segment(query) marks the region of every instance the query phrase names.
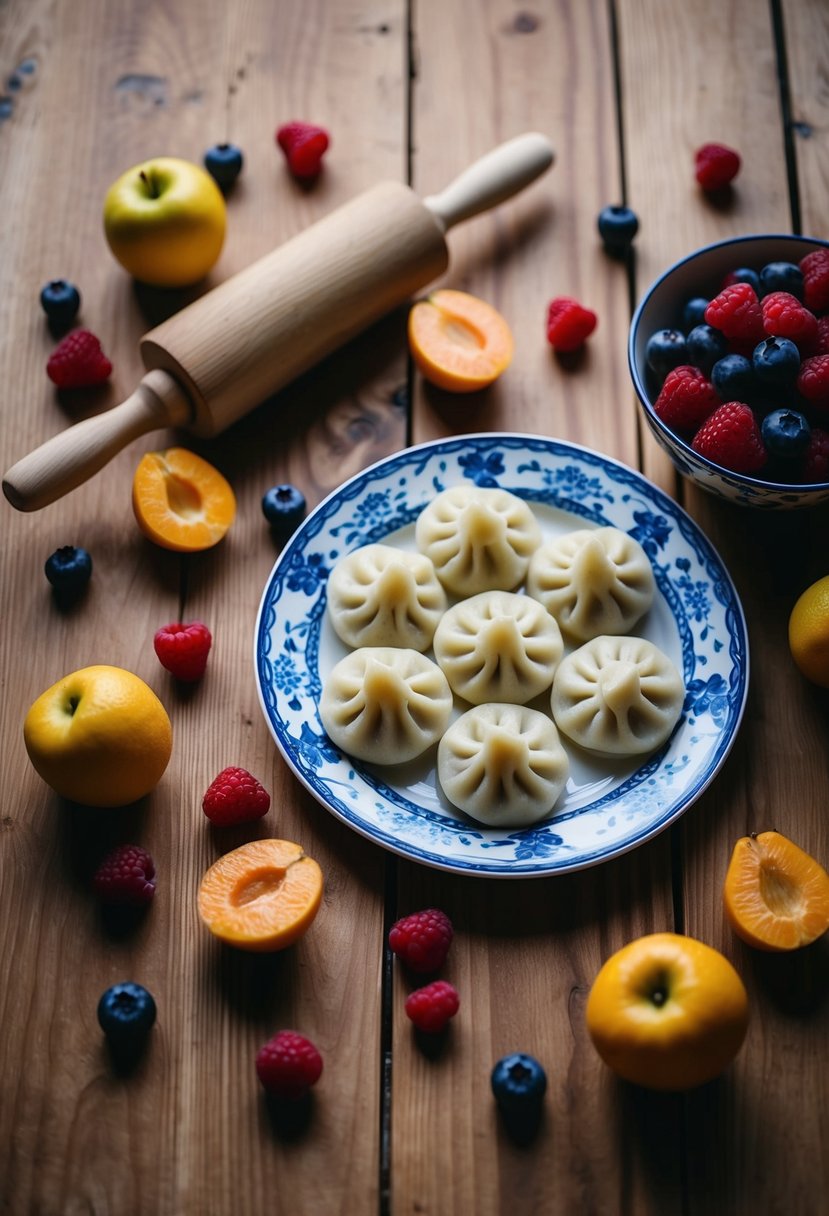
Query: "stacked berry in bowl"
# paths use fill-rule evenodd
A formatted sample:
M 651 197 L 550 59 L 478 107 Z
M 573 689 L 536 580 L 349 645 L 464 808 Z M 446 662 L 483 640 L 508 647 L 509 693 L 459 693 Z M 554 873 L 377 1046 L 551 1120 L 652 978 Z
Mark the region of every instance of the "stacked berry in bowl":
M 742 504 L 778 509 L 808 507 L 829 499 L 829 243 L 813 238 L 772 235 L 735 238 L 703 248 L 675 264 L 649 288 L 636 310 L 631 326 L 628 354 L 632 377 L 648 426 L 681 473 L 712 493 Z

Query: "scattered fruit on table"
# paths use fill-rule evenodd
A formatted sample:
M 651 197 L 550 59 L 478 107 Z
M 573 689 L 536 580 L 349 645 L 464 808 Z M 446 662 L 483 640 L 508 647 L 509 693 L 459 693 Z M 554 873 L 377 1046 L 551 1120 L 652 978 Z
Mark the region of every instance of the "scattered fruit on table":
M 715 463 L 736 472 L 745 473 L 759 472 L 766 465 L 767 453 L 755 415 L 749 406 L 736 402 L 730 402 L 717 407 L 701 425 L 692 442 L 693 450 Z
M 44 569 L 47 580 L 56 592 L 68 595 L 77 595 L 88 585 L 92 572 L 92 560 L 88 551 L 80 547 L 66 545 L 58 548 L 45 562 Z
M 597 227 L 606 251 L 615 256 L 625 253 L 631 246 L 639 227 L 638 217 L 632 209 L 624 205 L 610 205 L 602 208 L 597 220 Z
M 671 933 L 658 933 L 636 939 L 612 955 L 601 968 L 591 988 L 586 1007 L 587 1028 L 600 1057 L 616 1074 L 633 1083 L 658 1090 L 683 1090 L 702 1084 L 719 1075 L 732 1061 L 744 1040 L 749 1018 L 747 994 L 739 975 L 723 955 L 698 940 Z
M 103 352 L 100 340 L 88 330 L 78 329 L 65 336 L 51 354 L 46 366 L 47 375 L 59 389 L 74 389 L 94 387 L 107 381 L 112 371 L 112 363 Z
M 825 688 L 829 688 L 829 574 L 817 580 L 804 590 L 795 603 L 790 615 L 788 626 L 788 642 L 793 659 L 803 676 L 811 682 Z
M 133 278 L 150 285 L 168 288 L 186 287 L 201 280 L 213 266 L 221 253 L 226 229 L 226 205 L 221 191 L 212 176 L 200 166 L 179 158 L 159 157 L 133 166 L 111 185 L 104 199 L 103 217 L 106 239 L 115 258 Z
M 110 987 L 101 995 L 97 1009 L 98 1021 L 110 1044 L 117 1050 L 137 1048 L 143 1045 L 156 1020 L 157 1010 L 154 998 L 146 988 L 134 982 L 121 982 Z
M 208 462 L 191 451 L 181 448 L 171 448 L 164 451 L 147 452 L 140 460 L 133 479 L 132 502 L 136 520 L 146 536 L 161 547 L 180 552 L 193 552 L 210 548 L 223 539 L 235 517 L 236 501 L 232 488 L 222 474 Z
M 121 845 L 108 854 L 100 864 L 93 878 L 93 888 L 96 894 L 104 903 L 128 906 L 144 906 L 153 900 L 156 887 L 156 869 L 152 858 L 146 850 L 136 845 Z
M 220 857 L 202 877 L 198 894 L 198 909 L 203 922 L 213 935 L 226 943 L 248 951 L 265 952 L 281 950 L 296 942 L 309 928 L 319 910 L 323 888 L 322 873 L 318 864 L 304 853 L 299 844 L 274 838 L 250 841 Z
M 491 1074 L 491 1090 L 498 1104 L 505 1112 L 518 1113 L 526 1110 L 535 1111 L 539 1108 L 547 1088 L 547 1077 L 544 1069 L 537 1059 L 527 1053 L 517 1052 L 505 1056 L 496 1062 Z
M 316 178 L 322 169 L 323 156 L 330 144 L 330 138 L 327 131 L 321 126 L 301 121 L 293 121 L 282 125 L 276 130 L 276 142 L 285 155 L 289 169 L 296 178 L 307 181 Z
M 736 934 L 749 945 L 765 951 L 789 951 L 811 944 L 829 929 L 829 874 L 815 859 L 783 835 L 774 830 L 741 838 L 735 845 L 727 872 L 723 892 L 725 913 Z
M 61 328 L 70 325 L 78 314 L 81 303 L 81 297 L 76 285 L 62 279 L 53 279 L 44 285 L 40 293 L 40 303 L 47 317 L 52 324 Z
M 224 769 L 213 781 L 203 796 L 202 807 L 205 816 L 215 825 L 220 827 L 233 826 L 254 821 L 263 817 L 270 810 L 270 794 L 253 775 L 243 768 L 231 766 Z
M 546 330 L 547 340 L 557 352 L 568 353 L 579 350 L 597 325 L 597 314 L 583 306 L 572 297 L 556 297 L 549 303 L 547 311 Z
M 197 621 L 187 624 L 175 622 L 162 627 L 154 634 L 154 650 L 163 667 L 177 679 L 183 682 L 194 682 L 200 679 L 205 671 L 212 642 L 211 632 L 204 623 Z
M 459 1009 L 459 996 L 453 985 L 445 981 L 437 980 L 410 993 L 405 1002 L 405 1012 L 416 1028 L 422 1032 L 431 1034 L 441 1032 Z
M 276 534 L 286 537 L 292 533 L 305 516 L 307 507 L 305 496 L 298 488 L 290 484 L 282 484 L 271 488 L 264 494 L 261 504 L 264 516 Z
M 707 192 L 715 192 L 724 188 L 736 177 L 741 166 L 741 160 L 739 154 L 729 147 L 718 143 L 706 143 L 695 151 L 695 174 L 697 182 Z
M 242 171 L 244 158 L 241 149 L 231 143 L 219 143 L 208 149 L 204 156 L 204 165 L 221 189 L 227 190 L 232 186 Z
M 389 934 L 389 945 L 394 954 L 414 973 L 429 973 L 438 970 L 445 960 L 453 938 L 453 926 L 448 916 L 439 909 L 429 908 L 409 915 L 398 920 L 392 927 Z
M 156 786 L 168 764 L 172 748 L 172 731 L 169 718 L 159 698 L 142 679 L 127 670 L 107 665 L 93 665 L 68 674 L 39 696 L 29 709 L 24 722 L 24 742 L 32 764 L 42 779 L 64 798 L 91 806 L 123 806 L 145 796 Z
M 441 288 L 415 303 L 409 312 L 408 325 L 408 341 L 413 360 L 427 381 L 450 392 L 467 393 L 489 387 L 506 369 L 512 360 L 514 344 L 510 328 L 503 316 L 484 300 L 464 292 Z
M 282 1099 L 297 1100 L 303 1097 L 318 1080 L 323 1070 L 323 1060 L 318 1050 L 312 1042 L 304 1036 L 294 1031 L 284 1030 L 277 1033 L 258 1050 L 255 1063 L 258 1078 L 268 1095 Z

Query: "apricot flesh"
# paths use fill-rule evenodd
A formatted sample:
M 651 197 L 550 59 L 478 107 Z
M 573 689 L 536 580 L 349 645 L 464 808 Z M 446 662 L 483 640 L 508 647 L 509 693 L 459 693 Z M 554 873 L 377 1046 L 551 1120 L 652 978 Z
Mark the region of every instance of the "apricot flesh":
M 236 503 L 232 488 L 222 474 L 205 460 L 187 449 L 173 448 L 146 453 L 139 463 L 133 478 L 132 500 L 134 513 L 139 526 L 149 539 L 160 546 L 177 552 L 194 552 L 212 547 L 224 537 L 235 517 Z
M 409 344 L 414 361 L 425 378 L 437 386 L 456 393 L 472 392 L 487 387 L 510 365 L 514 347 L 512 333 L 505 319 L 488 303 L 467 293 L 443 288 L 415 303 L 409 313 L 408 330 Z
M 765 951 L 790 951 L 812 943 L 829 929 L 829 875 L 816 860 L 786 837 L 774 830 L 741 838 L 735 845 L 727 872 L 723 891 L 724 907 L 728 919 L 736 934 L 749 945 Z
M 305 854 L 299 843 L 277 839 L 264 839 L 249 842 L 220 857 L 207 871 L 201 881 L 198 894 L 198 909 L 201 919 L 212 934 L 229 945 L 252 952 L 270 952 L 284 949 L 296 941 L 308 930 L 319 909 L 323 888 L 322 872 L 318 864 Z

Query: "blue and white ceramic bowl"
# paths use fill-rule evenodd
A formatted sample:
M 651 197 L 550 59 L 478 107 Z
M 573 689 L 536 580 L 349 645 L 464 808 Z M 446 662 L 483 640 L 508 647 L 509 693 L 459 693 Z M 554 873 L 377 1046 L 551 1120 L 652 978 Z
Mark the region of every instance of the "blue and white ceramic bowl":
M 679 472 L 709 492 L 743 505 L 771 509 L 807 508 L 829 500 L 829 482 L 789 485 L 728 471 L 695 452 L 688 442 L 670 430 L 654 413 L 653 402 L 658 394 L 658 387 L 652 383 L 645 356 L 648 338 L 659 329 L 679 327 L 683 304 L 692 297 L 710 298 L 717 293 L 725 275 L 738 267 L 748 266 L 757 270 L 772 261 L 798 262 L 806 253 L 829 244 L 817 238 L 776 235 L 750 235 L 713 244 L 688 255 L 670 268 L 652 284 L 638 305 L 630 329 L 628 352 L 629 367 L 646 422 L 657 441 L 670 457 Z
M 748 684 L 748 639 L 742 608 L 727 571 L 708 540 L 679 506 L 637 472 L 596 452 L 557 440 L 514 434 L 466 435 L 407 449 L 368 468 L 335 490 L 304 522 L 281 552 L 265 587 L 256 624 L 254 658 L 261 707 L 276 744 L 297 777 L 328 811 L 374 842 L 405 857 L 446 871 L 499 877 L 543 876 L 591 866 L 638 846 L 675 821 L 708 787 L 727 757 L 743 714 Z M 685 677 L 686 697 L 682 716 L 669 741 L 655 754 L 623 761 L 603 761 L 570 747 L 571 774 L 551 817 L 523 830 L 489 828 L 466 817 L 447 802 L 436 779 L 436 746 L 408 765 L 391 768 L 358 763 L 335 747 L 321 724 L 318 706 L 324 679 L 347 650 L 334 632 L 326 610 L 327 577 L 338 559 L 362 545 L 381 542 L 414 549 L 414 524 L 420 512 L 442 489 L 469 483 L 512 491 L 530 504 L 546 537 L 580 528 L 614 525 L 638 539 L 652 562 L 658 589 L 654 604 L 635 630 L 666 652 Z

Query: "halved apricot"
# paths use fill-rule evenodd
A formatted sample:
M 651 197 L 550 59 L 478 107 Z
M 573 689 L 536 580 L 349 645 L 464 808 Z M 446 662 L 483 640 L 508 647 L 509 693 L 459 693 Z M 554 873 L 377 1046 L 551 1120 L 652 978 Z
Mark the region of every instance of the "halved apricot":
M 264 952 L 281 950 L 298 940 L 309 928 L 319 909 L 323 887 L 322 873 L 318 864 L 306 855 L 299 844 L 279 839 L 259 839 L 247 843 L 223 855 L 207 871 L 201 881 L 198 894 L 198 912 L 210 932 L 226 943 L 248 951 Z
M 753 947 L 768 951 L 790 951 L 809 944 L 821 936 L 829 927 L 829 875 L 816 860 L 783 835 L 774 830 L 741 838 L 735 845 L 726 875 L 723 894 L 726 915 L 736 934 Z
M 136 520 L 146 536 L 161 547 L 180 552 L 194 552 L 212 547 L 224 537 L 235 516 L 236 502 L 232 488 L 222 474 L 205 460 L 187 449 L 171 448 L 164 451 L 147 452 L 140 460 L 133 479 L 132 502 Z
M 488 303 L 470 294 L 442 288 L 414 304 L 409 314 L 408 327 L 409 344 L 414 361 L 425 378 L 437 386 L 453 392 L 472 392 L 488 386 L 507 368 L 512 359 L 514 343 L 511 331 L 505 319 Z

